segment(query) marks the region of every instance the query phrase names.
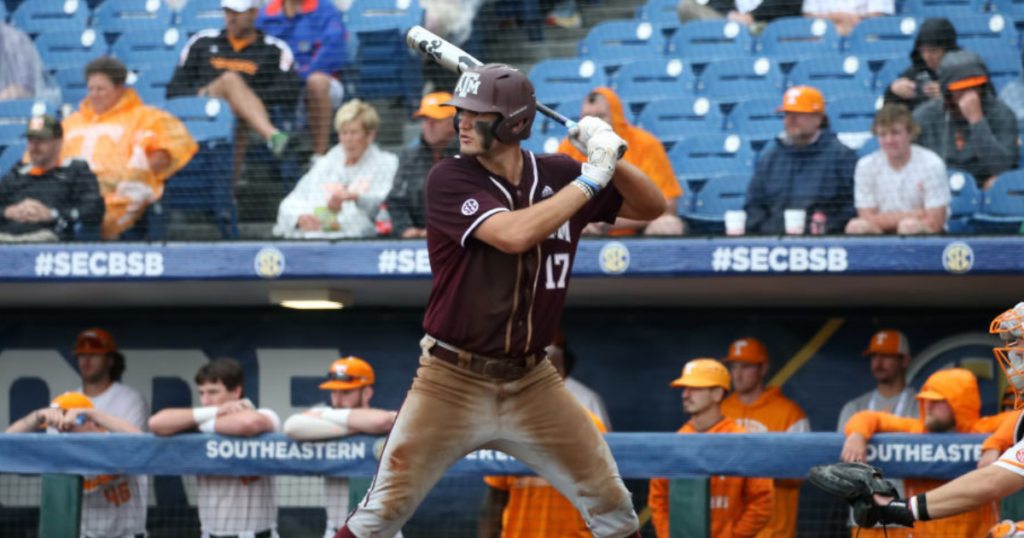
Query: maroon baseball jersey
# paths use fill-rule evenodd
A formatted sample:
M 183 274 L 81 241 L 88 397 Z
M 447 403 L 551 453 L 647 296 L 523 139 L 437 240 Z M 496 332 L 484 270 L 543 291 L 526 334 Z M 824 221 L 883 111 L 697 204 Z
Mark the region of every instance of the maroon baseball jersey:
M 429 172 L 425 188 L 427 241 L 433 277 L 433 285 L 424 320 L 424 331 L 443 342 L 487 357 L 517 357 L 539 352 L 551 343 L 560 322 L 571 274 L 571 269 L 582 230 L 590 222 L 604 221 L 613 224 L 622 203 L 622 197 L 612 184 L 606 187 L 547 239 L 521 255 L 507 254 L 473 237 L 473 233 L 484 220 L 500 212 L 520 210 L 543 201 L 580 176 L 582 164 L 564 155 L 536 155 L 523 150 L 524 163 L 521 183 L 516 186 L 486 170 L 474 157 L 460 156 L 439 162 Z

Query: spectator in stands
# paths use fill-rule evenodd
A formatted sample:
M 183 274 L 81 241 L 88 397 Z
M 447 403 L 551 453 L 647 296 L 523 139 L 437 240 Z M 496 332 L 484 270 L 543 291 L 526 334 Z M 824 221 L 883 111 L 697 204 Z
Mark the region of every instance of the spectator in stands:
M 914 111 L 914 120 L 921 125 L 920 145 L 935 152 L 944 159 L 947 167 L 963 170 L 973 175 L 983 189 L 989 188 L 1000 173 L 1017 167 L 1019 154 L 1017 122 L 1012 110 L 996 97 L 986 66 L 980 56 L 968 51 L 959 50 L 946 53 L 938 71 L 943 98 L 930 101 Z
M 572 503 L 541 477 L 530 476 L 488 476 L 483 479 L 488 486 L 481 509 L 477 538 L 582 537 L 592 536 L 585 521 Z M 567 365 L 563 362 L 563 354 L 548 355 L 552 365 L 566 382 Z M 601 433 L 608 433 L 606 426 L 596 414 L 587 408 L 587 414 Z
M 793 17 L 802 15 L 802 0 L 754 0 L 750 1 L 742 0 L 738 2 L 734 0 L 681 0 L 677 7 L 677 13 L 680 21 L 684 23 L 694 20 L 711 20 L 724 18 L 746 25 L 754 34 L 758 34 L 771 21 L 781 17 Z
M 0 207 L 4 208 L 0 221 L 0 243 L 74 240 L 76 226 L 98 230 L 103 219 L 104 207 L 96 178 L 85 162 L 74 160 L 61 162 L 59 158 L 63 144 L 63 132 L 60 122 L 50 116 L 35 116 L 28 122 L 27 130 L 29 163 L 13 167 L 0 181 Z
M 810 431 L 809 421 L 800 406 L 786 397 L 778 387 L 765 387 L 765 379 L 769 370 L 769 357 L 766 347 L 760 340 L 753 338 L 743 338 L 735 341 L 730 345 L 727 357 L 723 361 L 730 370 L 733 392 L 720 404 L 721 413 L 733 420 L 749 433 L 779 432 L 784 433 L 806 433 Z M 802 480 L 774 479 L 774 506 L 771 518 L 766 528 L 767 535 L 782 538 L 795 538 L 799 490 Z
M 652 221 L 637 221 L 620 218 L 612 225 L 605 223 L 592 223 L 585 228 L 584 233 L 603 235 L 630 235 L 642 231 L 648 235 L 681 235 L 685 232 L 682 221 L 678 215 L 678 200 L 683 194 L 663 146 L 654 135 L 627 122 L 621 100 L 613 90 L 601 86 L 586 96 L 582 108 L 580 117 L 591 116 L 598 117 L 613 127 L 614 131 L 628 143 L 629 147 L 624 160 L 638 167 L 654 180 L 666 198 L 666 209 L 662 216 Z M 568 155 L 580 162 L 586 162 L 586 157 L 572 146 L 566 137 L 560 144 L 558 152 Z
M 884 99 L 886 103 L 900 103 L 912 110 L 932 99 L 938 99 L 942 97 L 937 71 L 942 60 L 946 53 L 953 50 L 959 50 L 956 29 L 947 18 L 929 18 L 922 23 L 917 35 L 910 57 L 912 64 L 901 75 L 886 88 Z
M 455 136 L 456 130 L 451 118 L 455 115 L 455 107 L 440 106 L 452 97 L 450 93 L 438 92 L 423 97 L 419 108 L 413 117 L 419 119 L 422 131 L 419 143 L 405 148 L 398 155 L 399 166 L 392 189 L 388 196 L 386 204 L 392 217 L 394 235 L 403 238 L 426 238 L 425 221 L 424 191 L 426 176 L 432 166 L 443 159 L 459 154 L 459 143 Z
M 861 411 L 853 415 L 845 426 L 846 440 L 841 453 L 842 461 L 866 461 L 867 443 L 873 434 L 887 432 L 918 433 L 988 433 L 996 430 L 1005 417 L 999 416 L 980 418 L 981 399 L 976 379 L 970 371 L 960 368 L 953 368 L 938 371 L 929 377 L 916 397 L 919 403 L 919 413 L 924 418 L 906 418 L 880 411 Z M 971 512 L 945 519 L 916 523 L 913 530 L 915 536 L 981 536 L 999 515 L 996 507 L 989 505 Z M 934 489 L 943 484 L 941 479 L 904 479 L 907 498 Z
M 38 52 L 29 36 L 17 28 L 4 24 L 0 19 L 0 101 L 23 99 L 42 99 L 55 102 L 59 101 L 59 90 L 53 84 L 47 84 L 47 77 L 45 68 Z
M 880 149 L 860 159 L 855 169 L 855 206 L 859 217 L 850 220 L 846 228 L 846 234 L 872 234 L 895 233 L 902 235 L 939 233 L 944 229 L 951 197 L 945 165 L 941 158 L 932 151 L 912 143 L 920 131 L 910 111 L 902 104 L 889 103 L 876 114 L 872 131 L 879 141 Z
M 88 475 L 83 477 L 80 524 L 80 532 L 83 537 L 107 537 L 146 536 L 146 519 L 148 488 L 148 481 L 145 476 L 105 475 Z M 85 433 L 100 434 L 109 433 L 138 434 L 142 432 L 138 427 L 128 421 L 97 409 L 86 395 L 75 392 L 68 392 L 56 397 L 48 407 L 36 410 L 14 423 L 7 429 L 6 433 L 34 433 L 45 426 L 47 433 Z
M 1014 113 L 1018 123 L 1018 132 L 1024 132 L 1024 70 L 1022 74 L 1004 86 L 998 95 L 999 99 L 1011 109 Z M 1024 54 L 1022 54 L 1022 63 L 1024 63 Z
M 803 13 L 805 17 L 830 20 L 835 26 L 838 33 L 844 36 L 849 34 L 858 23 L 865 19 L 895 14 L 895 0 L 803 0 Z
M 238 361 L 227 357 L 210 361 L 199 368 L 195 376 L 195 382 L 199 390 L 201 406 L 194 408 L 167 408 L 153 415 L 149 422 L 150 431 L 159 437 L 199 431 L 237 437 L 252 437 L 280 430 L 280 421 L 275 412 L 269 409 L 256 409 L 252 402 L 244 397 L 244 372 Z M 198 513 L 203 535 L 254 536 L 276 537 L 277 511 L 274 477 L 196 476 Z
M 123 63 L 112 57 L 100 57 L 86 65 L 84 73 L 89 92 L 76 112 L 64 119 L 63 126 L 65 134 L 61 159 L 81 158 L 88 162 L 90 169 L 98 176 L 100 192 L 105 201 L 106 209 L 102 230 L 103 239 L 116 239 L 123 232 L 132 227 L 150 204 L 161 198 L 165 181 L 189 162 L 198 150 L 198 146 L 180 121 L 164 111 L 144 105 L 134 89 L 125 86 L 128 72 Z
M 179 64 L 167 89 L 167 98 L 186 96 L 207 96 L 223 99 L 229 104 L 235 116 L 241 119 L 235 142 L 235 171 L 237 180 L 247 145 L 246 126 L 254 130 L 266 140 L 268 148 L 277 157 L 284 153 L 289 137 L 272 123 L 268 110 L 274 107 L 293 108 L 301 92 L 302 80 L 297 72 L 292 50 L 284 40 L 266 34 L 255 27 L 259 4 L 258 0 L 220 0 L 225 12 L 225 30 L 210 29 L 197 32 L 186 44 L 181 54 Z
M 752 538 L 767 528 L 773 508 L 773 487 L 771 479 L 733 476 L 715 476 L 710 481 L 710 538 Z M 683 434 L 709 433 L 714 434 L 747 433 L 746 429 L 723 413 L 720 407 L 729 391 L 730 375 L 725 366 L 713 359 L 696 359 L 687 363 L 682 371 L 682 376 L 671 383 L 672 387 L 682 388 L 683 410 L 692 418 L 677 432 Z M 650 481 L 648 501 L 657 538 L 669 538 L 669 483 L 667 479 L 655 478 Z
M 841 143 L 834 132 L 828 129 L 828 119 L 825 113 L 825 101 L 820 91 L 810 86 L 796 86 L 786 91 L 780 111 L 785 111 L 784 125 L 785 131 L 776 141 L 776 145 L 764 153 L 759 160 L 749 186 L 744 208 L 747 214 L 747 233 L 776 235 L 784 233 L 784 211 L 788 209 L 803 209 L 809 221 L 816 211 L 827 215 L 827 233 L 841 233 L 854 214 L 853 199 L 853 178 L 857 157 L 854 151 Z
M 328 149 L 332 111 L 340 107 L 344 94 L 343 86 L 337 77 L 346 62 L 346 34 L 340 13 L 330 0 L 272 0 L 261 10 L 254 26 L 268 35 L 284 40 L 293 52 L 298 72 L 305 82 L 305 107 L 312 140 L 313 158 L 323 157 Z
M 472 27 L 474 20 L 485 0 L 419 0 L 424 12 L 424 25 L 427 29 L 454 44 L 460 45 L 466 42 L 472 34 Z
M 576 355 L 568 345 L 563 332 L 559 330 L 553 343 L 546 348 L 549 359 L 562 376 L 566 387 L 581 405 L 600 420 L 610 432 L 612 428 L 609 415 L 603 398 L 597 393 L 571 376 L 576 362 Z
M 320 441 L 339 438 L 355 434 L 384 435 L 390 431 L 396 416 L 396 412 L 370 408 L 375 378 L 373 368 L 364 360 L 350 356 L 334 361 L 330 367 L 325 381 L 318 386 L 322 390 L 329 391 L 329 405 L 316 406 L 301 414 L 292 415 L 285 422 L 283 428 L 287 436 L 298 441 Z M 349 510 L 349 479 L 342 477 L 325 477 L 323 483 L 327 523 L 324 537 L 333 537 L 343 525 Z
M 138 390 L 120 382 L 126 367 L 125 357 L 119 350 L 114 338 L 108 331 L 97 328 L 91 328 L 81 332 L 77 338 L 73 352 L 77 360 L 78 370 L 82 380 L 82 385 L 74 390 L 88 396 L 97 409 L 127 421 L 142 431 L 146 431 L 150 413 L 149 406 Z
M 398 157 L 394 154 L 382 150 L 374 143 L 381 120 L 373 106 L 355 98 L 341 107 L 335 116 L 334 125 L 339 134 L 339 144 L 330 150 L 324 159 L 318 160 L 280 205 L 274 235 L 293 238 L 352 237 L 369 237 L 376 236 L 375 215 L 391 188 L 398 166 Z

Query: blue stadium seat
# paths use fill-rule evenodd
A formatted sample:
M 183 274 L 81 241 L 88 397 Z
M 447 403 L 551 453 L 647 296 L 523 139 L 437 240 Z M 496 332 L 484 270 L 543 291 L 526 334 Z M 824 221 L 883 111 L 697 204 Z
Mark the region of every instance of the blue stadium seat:
M 131 70 L 137 71 L 169 64 L 176 65 L 187 38 L 179 28 L 168 28 L 162 32 L 143 30 L 134 30 L 125 32 L 118 37 L 111 48 L 111 54 L 120 59 Z
M 992 14 L 977 14 L 949 18 L 956 30 L 958 43 L 962 48 L 981 54 L 981 51 L 994 48 L 1000 50 L 1017 45 L 1017 32 L 1013 21 L 1002 14 L 996 13 Z
M 238 216 L 232 193 L 233 170 L 234 118 L 227 103 L 219 100 L 196 97 L 186 97 L 167 100 L 163 109 L 182 120 L 189 132 L 201 148 L 191 162 L 166 183 L 162 204 L 169 210 L 194 211 L 208 211 L 213 213 L 218 226 L 224 238 L 238 238 Z
M 987 0 L 905 0 L 902 7 L 903 12 L 913 15 L 922 20 L 931 17 L 944 17 L 955 23 L 957 18 L 979 14 L 984 10 Z
M 28 34 L 35 35 L 51 32 L 71 32 L 80 34 L 82 30 L 86 28 L 89 16 L 89 10 L 84 2 L 78 2 L 71 6 L 64 0 L 32 0 L 24 2 L 17 7 L 11 15 L 12 24 Z M 65 5 L 76 8 L 70 11 L 65 10 Z
M 372 99 L 398 97 L 403 97 L 408 105 L 419 100 L 421 96 L 422 62 L 418 55 L 409 51 L 405 43 L 405 33 L 411 26 L 422 24 L 424 11 L 416 0 L 412 0 L 407 3 L 397 3 L 393 0 L 356 0 L 342 16 L 349 35 L 349 46 L 355 56 L 352 66 L 356 91 L 360 97 Z
M 880 149 L 879 143 L 877 137 L 872 137 L 867 139 L 863 145 L 857 150 L 857 154 L 858 158 L 862 158 Z
M 551 136 L 535 133 L 531 133 L 531 137 L 522 143 L 523 148 L 536 154 L 541 154 L 556 153 L 562 138 L 555 136 Z
M 579 42 L 578 51 L 580 57 L 595 60 L 605 65 L 606 69 L 615 69 L 631 60 L 659 57 L 665 49 L 664 38 L 658 27 L 647 21 L 617 20 L 602 22 L 593 27 L 586 37 Z
M 93 27 L 111 36 L 117 35 L 129 31 L 149 31 L 161 34 L 172 24 L 172 15 L 168 4 L 161 0 L 105 0 L 94 10 L 92 22 Z
M 646 4 L 637 8 L 634 19 L 641 21 L 649 22 L 660 29 L 666 40 L 670 39 L 680 27 L 680 22 L 677 13 L 678 0 L 649 0 Z
M 774 138 L 784 130 L 783 123 L 784 113 L 776 111 L 780 105 L 780 99 L 772 97 L 766 97 L 752 99 L 740 102 L 732 109 L 726 120 L 726 130 L 733 132 L 758 143 L 766 142 Z
M 696 195 L 692 212 L 681 215 L 688 223 L 688 228 L 697 233 L 724 235 L 724 216 L 726 211 L 743 209 L 750 179 L 750 173 L 739 173 L 713 177 L 708 180 Z
M 1024 0 L 991 0 L 990 6 L 993 10 L 1006 16 L 1014 21 L 1018 36 L 1018 41 L 1021 41 L 1021 33 L 1024 32 Z
M 83 67 L 69 67 L 55 71 L 53 76 L 55 81 L 61 89 L 61 95 L 63 103 L 72 105 L 73 108 L 78 107 L 79 103 L 87 96 L 87 89 Z
M 982 204 L 982 193 L 978 187 L 975 178 L 970 174 L 961 170 L 951 169 L 947 171 L 951 195 L 950 211 L 945 230 L 951 233 L 974 233 L 974 215 L 980 211 Z
M 188 0 L 174 19 L 176 26 L 189 36 L 201 30 L 214 28 L 219 29 L 224 28 L 224 10 L 220 6 L 220 0 Z
M 31 99 L 20 99 L 18 100 L 0 101 L 0 122 L 5 123 L 18 123 L 26 126 L 32 116 L 43 114 L 53 114 L 56 112 L 43 101 Z
M 582 98 L 595 88 L 606 85 L 605 72 L 600 63 L 587 59 L 561 59 L 545 60 L 538 63 L 530 70 L 529 77 L 535 87 L 536 96 L 539 101 L 550 106 L 555 106 L 564 101 Z
M 708 65 L 701 74 L 698 85 L 698 93 L 720 102 L 729 105 L 752 98 L 777 96 L 781 99 L 785 78 L 779 66 L 767 58 L 736 58 L 714 62 Z
M 6 22 L 7 20 L 8 14 L 6 6 L 4 3 L 0 3 L 0 22 Z
M 80 73 L 84 72 L 85 65 L 92 60 L 107 53 L 107 47 L 102 35 L 92 29 L 85 29 L 76 31 L 52 32 L 43 33 L 35 39 L 35 45 L 46 68 L 50 70 L 59 70 L 69 68 L 78 68 Z
M 860 57 L 881 58 L 885 56 L 898 57 L 907 57 L 912 50 L 918 26 L 917 22 L 913 17 L 897 16 L 890 16 L 864 19 L 856 25 L 846 40 L 848 53 Z
M 750 144 L 737 134 L 703 134 L 699 136 L 692 136 L 684 138 L 672 148 L 668 155 L 676 174 L 684 177 L 693 174 L 751 173 L 754 165 L 755 156 Z
M 682 97 L 669 100 L 655 101 L 648 104 L 638 118 L 637 125 L 653 134 L 669 149 L 678 141 L 698 133 L 715 133 L 721 130 L 722 118 L 717 104 L 704 97 L 693 98 L 689 97 Z
M 873 75 L 864 61 L 863 63 L 855 56 L 842 57 L 841 56 L 808 59 L 799 61 L 793 68 L 789 75 L 789 86 L 804 85 L 812 86 L 820 90 L 828 101 L 844 95 L 870 93 L 873 86 Z
M 27 149 L 27 143 L 23 140 L 8 143 L 0 152 L 0 177 L 6 174 L 11 168 L 20 163 Z
M 984 60 L 990 75 L 990 79 L 998 92 L 1008 83 L 1018 78 L 1021 74 L 1022 69 L 1021 60 L 1021 53 L 1015 49 L 1008 49 L 990 48 L 985 50 L 976 51 L 979 55 Z
M 754 49 L 755 54 L 771 57 L 780 63 L 787 64 L 801 59 L 839 54 L 840 50 L 840 39 L 832 22 L 824 19 L 815 19 L 800 17 L 783 17 L 770 22 L 759 36 Z
M 168 85 L 172 78 L 176 68 L 176 64 L 170 63 L 169 64 L 157 65 L 146 68 L 138 72 L 133 87 L 146 104 L 157 106 L 162 106 L 166 98 L 166 90 Z
M 636 61 L 625 65 L 618 71 L 612 82 L 612 87 L 629 107 L 628 111 L 637 116 L 649 102 L 655 100 L 693 94 L 696 87 L 696 78 L 683 60 L 675 58 L 657 58 Z
M 859 96 L 848 96 L 839 98 L 827 103 L 826 112 L 830 121 L 830 127 L 834 132 L 839 133 L 844 142 L 853 147 L 860 147 L 871 137 L 870 133 L 876 111 L 876 97 L 870 94 L 864 94 Z
M 0 146 L 5 146 L 24 139 L 25 124 L 13 122 L 5 123 L 0 122 Z
M 666 54 L 684 59 L 689 63 L 704 64 L 714 60 L 730 58 L 751 54 L 754 44 L 754 40 L 746 26 L 737 22 L 721 20 L 690 21 L 683 25 L 668 42 Z
M 883 95 L 885 91 L 905 70 L 911 66 L 911 62 L 908 56 L 903 58 L 894 58 L 885 62 L 881 69 L 877 72 L 874 79 L 873 88 L 874 92 L 879 95 Z
M 996 233 L 1017 233 L 1024 221 L 1024 171 L 1016 170 L 1000 174 L 990 188 L 984 192 L 982 210 L 975 218 L 979 232 Z

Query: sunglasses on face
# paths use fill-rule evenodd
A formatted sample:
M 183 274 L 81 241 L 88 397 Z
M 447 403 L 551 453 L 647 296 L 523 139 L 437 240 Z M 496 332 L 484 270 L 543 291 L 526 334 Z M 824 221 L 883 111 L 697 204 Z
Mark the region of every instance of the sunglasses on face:
M 351 382 L 356 381 L 366 381 L 368 378 L 361 376 L 352 376 L 345 373 L 341 373 L 329 372 L 327 375 L 327 379 L 330 381 Z

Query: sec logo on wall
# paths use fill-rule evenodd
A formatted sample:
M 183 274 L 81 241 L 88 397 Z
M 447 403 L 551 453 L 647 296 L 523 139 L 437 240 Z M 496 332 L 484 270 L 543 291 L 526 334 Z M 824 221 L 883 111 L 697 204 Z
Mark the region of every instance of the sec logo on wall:
M 951 243 L 945 247 L 942 256 L 942 260 L 943 266 L 948 272 L 956 274 L 964 274 L 969 272 L 973 267 L 975 260 L 975 255 L 972 248 L 965 242 L 957 241 Z
M 603 272 L 607 274 L 615 275 L 624 273 L 628 268 L 630 264 L 630 253 L 628 247 L 624 244 L 620 242 L 614 241 L 603 246 L 599 254 L 599 264 Z
M 272 247 L 268 247 L 260 250 L 256 255 L 254 259 L 254 269 L 257 275 L 265 279 L 272 279 L 277 278 L 282 274 L 285 269 L 285 257 L 281 251 Z

